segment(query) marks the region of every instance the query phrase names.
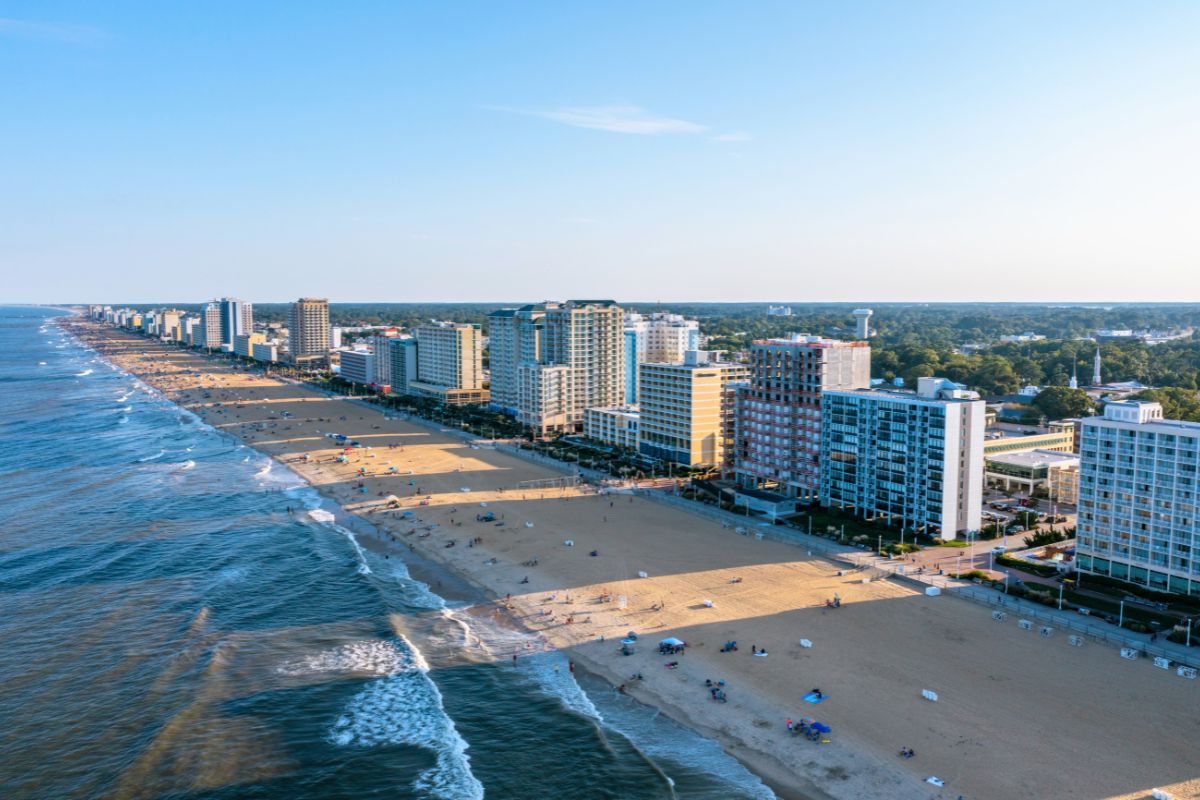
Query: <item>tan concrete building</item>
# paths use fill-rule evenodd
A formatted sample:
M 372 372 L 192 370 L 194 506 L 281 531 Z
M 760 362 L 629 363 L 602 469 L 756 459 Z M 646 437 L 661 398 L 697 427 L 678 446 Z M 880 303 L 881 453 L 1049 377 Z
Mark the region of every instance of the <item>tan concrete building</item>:
M 408 391 L 413 394 L 435 398 L 452 405 L 488 402 L 488 391 L 483 388 L 482 369 L 482 344 L 480 327 L 475 324 L 443 322 L 419 326 L 415 330 L 417 345 L 417 380 L 409 382 Z
M 687 467 L 709 467 L 724 469 L 731 463 L 735 423 L 737 388 L 748 383 L 750 373 L 747 365 L 717 361 L 717 354 L 704 351 L 688 351 L 682 364 L 662 363 L 646 363 L 639 366 L 639 393 L 641 398 L 639 428 L 639 452 L 647 456 Z
M 329 366 L 331 344 L 329 318 L 329 304 L 327 299 L 301 298 L 291 305 L 289 317 L 289 347 L 292 361 L 297 367 L 323 369 Z

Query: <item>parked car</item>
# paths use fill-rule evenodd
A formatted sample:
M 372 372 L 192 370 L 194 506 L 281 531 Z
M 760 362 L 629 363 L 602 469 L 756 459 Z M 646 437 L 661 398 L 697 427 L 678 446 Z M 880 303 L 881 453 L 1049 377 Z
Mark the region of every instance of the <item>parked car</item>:
M 1007 547 L 1004 545 L 997 545 L 992 548 L 991 552 L 996 555 L 1001 555 L 1007 552 Z

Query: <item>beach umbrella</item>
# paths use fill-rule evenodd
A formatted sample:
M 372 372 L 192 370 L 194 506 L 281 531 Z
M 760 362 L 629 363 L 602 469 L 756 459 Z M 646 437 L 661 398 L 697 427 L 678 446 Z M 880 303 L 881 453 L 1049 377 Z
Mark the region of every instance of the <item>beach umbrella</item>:
M 669 637 L 660 641 L 660 645 L 675 647 L 683 646 L 684 642 L 677 638 L 673 637 Z

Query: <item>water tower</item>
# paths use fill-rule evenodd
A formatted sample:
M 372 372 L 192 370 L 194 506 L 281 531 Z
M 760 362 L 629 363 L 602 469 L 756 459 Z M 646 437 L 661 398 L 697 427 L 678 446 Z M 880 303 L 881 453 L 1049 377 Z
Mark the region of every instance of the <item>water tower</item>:
M 856 338 L 861 339 L 868 339 L 870 335 L 870 326 L 869 321 L 873 313 L 871 309 L 864 308 L 856 309 L 852 312 L 856 320 Z

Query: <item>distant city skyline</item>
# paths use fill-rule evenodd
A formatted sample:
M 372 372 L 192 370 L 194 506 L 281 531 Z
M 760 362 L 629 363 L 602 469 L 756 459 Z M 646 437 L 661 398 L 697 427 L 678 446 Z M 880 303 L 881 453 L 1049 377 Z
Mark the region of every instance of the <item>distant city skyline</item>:
M 0 302 L 200 303 L 228 293 L 255 302 L 289 302 L 302 294 L 342 302 L 503 302 L 523 298 L 607 297 L 629 303 L 674 302 L 1116 302 L 1200 300 L 1200 155 L 1200 5 L 1179 1 L 1137 6 L 1116 2 L 926 4 L 701 3 L 338 5 L 212 4 L 200 11 L 170 4 L 49 1 L 7 4 L 0 12 L 0 88 L 6 112 L 0 138 Z

